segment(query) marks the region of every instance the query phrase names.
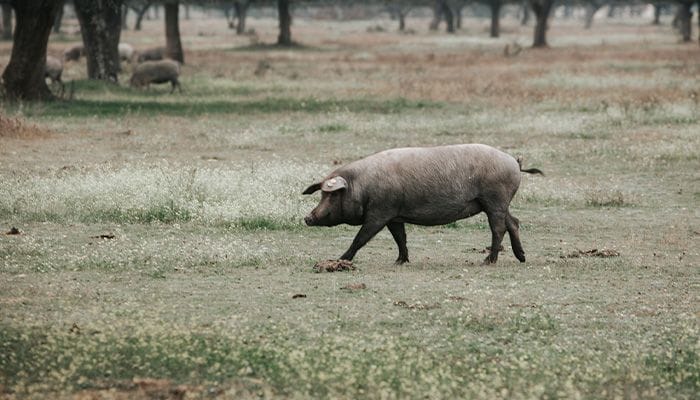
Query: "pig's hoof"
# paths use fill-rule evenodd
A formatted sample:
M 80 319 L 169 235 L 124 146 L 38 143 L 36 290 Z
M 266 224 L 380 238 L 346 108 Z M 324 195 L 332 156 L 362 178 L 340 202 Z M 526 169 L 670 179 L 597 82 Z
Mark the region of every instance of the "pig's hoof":
M 330 260 L 320 261 L 315 264 L 313 268 L 314 272 L 320 273 L 321 272 L 351 271 L 356 269 L 350 260 Z
M 497 261 L 490 258 L 492 257 L 486 257 L 482 263 L 481 265 L 486 266 L 490 265 L 494 265 L 496 262 Z
M 402 259 L 404 258 L 398 258 L 394 263 L 394 265 L 402 265 L 402 264 L 410 262 L 408 258 Z

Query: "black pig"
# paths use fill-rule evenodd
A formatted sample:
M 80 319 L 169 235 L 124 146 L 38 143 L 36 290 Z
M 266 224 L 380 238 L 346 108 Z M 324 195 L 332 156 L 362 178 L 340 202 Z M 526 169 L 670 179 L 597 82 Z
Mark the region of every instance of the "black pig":
M 351 260 L 360 249 L 386 225 L 398 246 L 397 265 L 409 261 L 404 223 L 423 225 L 440 225 L 467 218 L 484 211 L 487 215 L 492 235 L 491 251 L 483 262 L 487 264 L 496 263 L 504 234 L 508 231 L 515 256 L 521 262 L 525 262 L 525 255 L 519 237 L 519 221 L 509 213 L 509 205 L 520 184 L 522 172 L 543 174 L 537 169 L 521 170 L 520 161 L 505 153 L 482 143 L 421 148 L 401 148 L 386 150 L 336 169 L 321 182 L 309 186 L 302 194 L 310 194 L 322 189 L 321 202 L 304 218 L 308 226 L 334 226 L 339 224 L 362 225 L 349 248 L 339 259 Z

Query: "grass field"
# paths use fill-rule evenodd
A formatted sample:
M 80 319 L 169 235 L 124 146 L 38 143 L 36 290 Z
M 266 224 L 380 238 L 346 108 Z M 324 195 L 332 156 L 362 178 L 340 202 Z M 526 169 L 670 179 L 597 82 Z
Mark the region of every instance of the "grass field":
M 144 91 L 85 81 L 85 62 L 67 64 L 63 79 L 73 81 L 74 100 L 44 104 L 2 105 L 0 141 L 0 398 L 106 399 L 185 398 L 539 398 L 695 398 L 700 391 L 700 68 L 697 44 L 680 44 L 669 26 L 653 27 L 644 20 L 597 21 L 593 30 L 583 31 L 581 21 L 554 22 L 549 32 L 550 50 L 529 50 L 531 29 L 506 18 L 502 38 L 488 39 L 486 21 L 470 19 L 456 36 L 426 31 L 427 20 L 409 19 L 415 34 L 398 34 L 392 21 L 331 22 L 295 20 L 293 37 L 304 46 L 287 50 L 256 44 L 274 42 L 274 19 L 250 19 L 258 37 L 235 37 L 222 20 L 195 19 L 181 23 L 187 59 L 182 78 L 183 94 L 168 95 L 166 86 Z M 385 230 L 357 254 L 356 271 L 315 274 L 314 262 L 337 257 L 348 247 L 357 228 L 307 228 L 301 219 L 319 200 L 300 191 L 339 165 L 390 147 L 484 142 L 525 158 L 525 166 L 541 168 L 546 176 L 525 176 L 510 210 L 522 221 L 521 235 L 528 262 L 517 263 L 508 241 L 496 266 L 480 265 L 491 236 L 484 215 L 441 227 L 409 227 L 410 264 L 394 266 L 397 249 Z M 147 21 L 143 33 L 123 32 L 123 40 L 144 48 L 162 36 L 161 22 Z M 68 29 L 49 43 L 55 54 L 80 38 Z M 504 47 L 516 42 L 526 47 L 516 56 L 504 57 Z M 0 66 L 9 59 L 10 43 L 1 43 Z M 388 31 L 367 33 L 379 24 Z

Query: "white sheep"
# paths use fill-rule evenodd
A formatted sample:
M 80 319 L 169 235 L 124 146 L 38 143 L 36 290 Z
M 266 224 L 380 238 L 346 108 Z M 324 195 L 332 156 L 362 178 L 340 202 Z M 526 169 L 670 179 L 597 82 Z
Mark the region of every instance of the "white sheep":
M 158 84 L 163 83 L 170 82 L 172 86 L 170 94 L 174 92 L 176 86 L 181 93 L 182 91 L 178 79 L 180 71 L 180 64 L 173 60 L 160 60 L 156 61 L 146 61 L 136 66 L 130 79 L 130 85 L 133 87 L 148 87 L 152 83 Z
M 119 43 L 118 46 L 120 61 L 125 61 L 129 63 L 131 63 L 135 52 L 133 46 L 127 43 Z
M 64 89 L 64 85 L 61 79 L 61 77 L 63 70 L 63 62 L 58 58 L 49 55 L 46 56 L 45 70 L 44 77 L 50 79 L 52 84 L 55 84 L 57 81 L 60 85 L 61 91 L 62 93 Z

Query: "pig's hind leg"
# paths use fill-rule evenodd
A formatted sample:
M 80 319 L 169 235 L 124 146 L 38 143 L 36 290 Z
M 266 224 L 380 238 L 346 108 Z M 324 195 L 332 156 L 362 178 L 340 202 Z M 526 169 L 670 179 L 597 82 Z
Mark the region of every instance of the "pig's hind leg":
M 484 207 L 487 215 L 489 224 L 492 234 L 492 242 L 489 254 L 484 260 L 484 264 L 494 264 L 497 260 L 503 238 L 507 229 L 507 225 L 506 221 L 508 214 L 507 207 L 505 210 L 500 207 L 490 207 Z
M 397 264 L 402 264 L 406 262 L 409 262 L 407 244 L 406 246 L 406 241 L 405 224 L 401 222 L 389 222 L 387 226 L 393 237 L 397 245 L 399 250 L 399 254 L 397 260 L 394 262 Z
M 507 229 L 510 239 L 512 248 L 515 256 L 521 262 L 526 262 L 525 255 L 519 236 L 519 220 L 508 212 L 506 216 L 506 225 Z

